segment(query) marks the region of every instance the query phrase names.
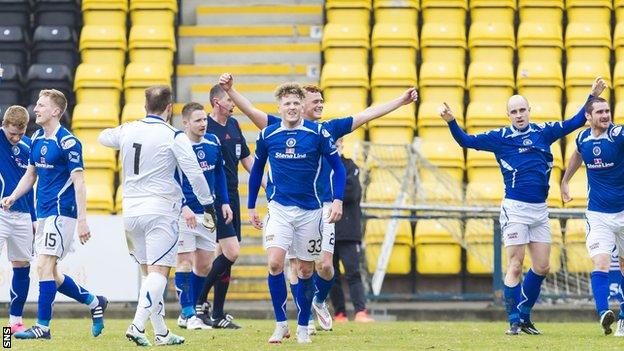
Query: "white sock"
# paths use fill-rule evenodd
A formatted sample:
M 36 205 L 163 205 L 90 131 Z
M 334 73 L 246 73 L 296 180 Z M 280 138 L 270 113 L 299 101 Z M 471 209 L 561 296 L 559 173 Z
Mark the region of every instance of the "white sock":
M 308 332 L 307 327 L 308 326 L 302 326 L 298 325 L 297 328 L 297 333 L 305 333 L 307 335 Z
M 94 298 L 88 305 L 89 309 L 91 310 L 98 306 L 99 302 L 98 297 L 94 295 L 93 294 Z
M 145 330 L 145 324 L 150 315 L 158 312 L 159 303 L 163 298 L 163 294 L 167 281 L 166 277 L 158 273 L 150 273 L 146 278 L 141 286 L 137 308 L 134 319 L 132 323 L 140 330 Z
M 166 335 L 168 330 L 164 320 L 165 312 L 165 308 L 162 296 L 161 299 L 158 303 L 159 307 L 155 312 L 150 315 L 150 319 L 155 335 Z
M 276 323 L 277 326 L 286 327 L 287 329 L 288 325 L 287 321 L 282 321 L 280 322 L 276 322 Z
M 9 324 L 10 326 L 15 325 L 19 323 L 23 323 L 22 318 L 22 316 L 16 316 L 10 315 L 9 318 Z

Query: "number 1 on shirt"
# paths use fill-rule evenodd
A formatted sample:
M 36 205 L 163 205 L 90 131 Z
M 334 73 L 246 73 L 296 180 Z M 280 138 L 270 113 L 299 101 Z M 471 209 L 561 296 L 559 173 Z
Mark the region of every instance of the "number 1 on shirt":
M 133 143 L 133 148 L 135 149 L 134 162 L 134 174 L 137 175 L 139 174 L 139 163 L 142 144 L 137 143 Z

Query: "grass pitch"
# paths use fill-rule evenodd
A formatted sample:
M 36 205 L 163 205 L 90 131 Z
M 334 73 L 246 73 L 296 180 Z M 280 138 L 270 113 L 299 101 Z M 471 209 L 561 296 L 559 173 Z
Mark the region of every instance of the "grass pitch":
M 297 349 L 330 351 L 335 350 L 531 350 L 624 350 L 624 338 L 603 335 L 598 323 L 536 323 L 545 335 L 537 336 L 524 335 L 513 337 L 503 335 L 508 325 L 503 322 L 380 322 L 372 324 L 357 324 L 352 322 L 335 325 L 332 332 L 320 332 L 313 339 L 312 345 L 298 345 L 294 335 L 281 345 L 268 345 L 267 340 L 273 330 L 274 322 L 266 320 L 236 320 L 244 328 L 239 330 L 224 330 L 188 331 L 177 328 L 175 320 L 171 319 L 166 322 L 175 333 L 186 337 L 185 345 L 168 347 L 168 349 L 191 350 L 292 350 Z M 52 340 L 47 341 L 37 340 L 28 341 L 12 339 L 12 349 L 21 350 L 78 350 L 83 351 L 98 350 L 134 350 L 141 349 L 125 339 L 125 331 L 131 320 L 107 320 L 105 330 L 99 338 L 93 338 L 90 333 L 91 319 L 54 319 L 52 323 Z M 290 320 L 291 333 L 295 334 L 296 322 Z M 147 327 L 152 342 L 151 326 Z M 34 321 L 26 320 L 28 326 Z

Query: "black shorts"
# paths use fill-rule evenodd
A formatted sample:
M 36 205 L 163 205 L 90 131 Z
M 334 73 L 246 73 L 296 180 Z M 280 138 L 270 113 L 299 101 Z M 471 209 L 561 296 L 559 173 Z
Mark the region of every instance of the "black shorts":
M 240 228 L 241 228 L 240 221 L 240 209 L 238 197 L 230 197 L 230 206 L 232 210 L 233 214 L 233 219 L 230 224 L 226 224 L 222 214 L 221 205 L 215 202 L 215 207 L 217 214 L 217 233 L 216 237 L 217 241 L 225 238 L 232 237 L 236 236 L 239 242 L 241 241 Z

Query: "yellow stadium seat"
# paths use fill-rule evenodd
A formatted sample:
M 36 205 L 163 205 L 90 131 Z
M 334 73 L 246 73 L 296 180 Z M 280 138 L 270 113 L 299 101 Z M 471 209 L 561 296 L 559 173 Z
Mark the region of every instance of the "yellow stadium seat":
M 325 120 L 349 116 L 352 116 L 357 113 L 362 111 L 366 108 L 366 104 L 359 104 L 349 101 L 345 102 L 341 101 L 334 102 L 328 102 L 324 103 L 322 115 L 322 119 Z
M 615 97 L 617 102 L 624 101 L 624 61 L 616 63 L 614 70 L 614 78 L 613 76 L 614 81 Z
M 466 191 L 466 200 L 468 204 L 496 206 L 501 202 L 504 196 L 504 185 L 502 177 L 498 168 L 491 168 L 488 177 L 482 181 L 478 180 L 472 181 L 467 184 Z M 499 176 L 495 176 L 497 172 Z
M 624 101 L 620 100 L 615 105 L 615 110 L 613 114 L 612 113 L 614 123 L 617 124 L 624 124 Z
M 371 144 L 369 147 L 366 160 L 367 166 L 372 168 L 377 167 L 405 167 L 408 161 L 407 146 L 403 144 L 389 145 L 385 145 Z
M 620 22 L 624 21 L 624 1 L 622 0 L 614 0 L 614 5 L 616 17 L 616 23 L 620 23 Z
M 575 174 L 573 178 L 569 181 L 569 193 L 572 201 L 564 204 L 565 207 L 578 208 L 587 208 L 587 177 L 585 167 L 581 167 Z
M 124 81 L 124 96 L 126 102 L 133 102 L 140 103 L 144 102 L 145 98 L 144 89 L 153 85 L 171 85 L 170 72 L 169 67 L 161 64 L 137 63 L 132 62 L 127 66 Z
M 580 132 L 573 132 L 568 137 L 570 138 L 566 138 L 566 145 L 564 155 L 565 156 L 564 163 L 567 166 L 572 155 L 577 149 L 576 144 L 576 138 Z
M 383 62 L 381 63 L 377 63 L 373 65 L 371 73 L 371 87 L 416 87 L 417 83 L 416 67 L 415 63 L 405 62 Z
M 122 206 L 122 191 L 121 184 L 120 184 L 117 189 L 115 197 L 115 203 L 114 212 L 118 214 L 122 214 L 123 209 Z
M 615 28 L 614 35 L 614 40 L 613 44 L 615 51 L 616 62 L 624 61 L 624 22 L 618 22 Z
M 610 50 L 612 46 L 611 37 L 611 29 L 609 23 L 593 22 L 570 22 L 566 28 L 565 41 L 566 53 L 568 62 L 581 61 L 588 61 L 588 60 L 608 63 L 610 60 Z
M 357 0 L 353 1 L 339 0 L 330 0 L 325 2 L 326 14 L 328 23 L 343 23 L 364 24 L 368 25 L 370 21 L 370 13 L 372 5 L 370 0 Z
M 557 121 L 562 120 L 562 113 L 561 104 L 558 102 L 552 102 L 537 100 L 534 101 L 528 98 L 530 107 L 531 108 L 530 119 L 531 121 L 536 123 Z
M 125 53 L 127 48 L 125 28 L 118 26 L 109 26 L 89 25 L 83 27 L 81 33 L 79 47 L 83 63 L 106 64 L 110 64 L 115 65 L 123 69 L 125 62 Z
M 368 27 L 362 24 L 348 23 L 328 23 L 324 28 L 322 43 L 322 47 L 324 58 L 327 63 L 357 63 L 366 64 L 368 61 L 368 50 L 370 46 L 369 39 L 369 32 Z
M 493 221 L 482 219 L 470 219 L 466 221 L 464 241 L 466 242 L 466 268 L 469 274 L 491 274 L 493 270 Z M 505 262 L 501 262 L 503 267 Z
M 320 83 L 321 88 L 327 101 L 356 101 L 354 102 L 366 101 L 368 93 L 369 83 L 368 70 L 366 65 L 356 64 L 349 64 L 327 63 L 322 68 Z M 353 94 L 351 99 L 344 99 L 343 93 L 348 92 L 345 90 L 350 90 L 350 93 Z M 334 95 L 332 91 L 335 88 L 340 88 L 341 91 Z
M 455 23 L 465 23 L 466 17 L 466 12 L 468 8 L 468 0 L 421 0 L 421 7 L 423 14 L 423 19 L 425 23 L 430 22 L 443 22 L 447 21 Z
M 417 28 L 415 24 L 402 22 L 397 22 L 383 23 L 377 22 L 373 29 L 371 42 L 372 46 L 373 61 L 376 63 L 385 62 L 397 62 L 416 63 L 416 52 L 418 49 L 418 39 Z
M 570 101 L 585 101 L 593 83 L 596 77 L 600 76 L 606 81 L 608 86 L 611 87 L 611 76 L 610 72 L 609 61 L 602 62 L 598 61 L 585 61 L 583 62 L 568 62 L 566 70 L 566 76 L 565 81 L 567 100 Z M 610 95 L 609 89 L 606 89 L 601 96 L 602 97 L 608 100 Z
M 566 221 L 565 240 L 565 244 L 567 257 L 566 266 L 569 273 L 588 273 L 593 271 L 593 264 L 587 250 L 585 242 L 586 232 L 586 221 L 583 219 L 569 219 Z
M 101 145 L 98 141 L 98 136 L 102 129 L 79 129 L 74 131 L 74 133 L 79 140 L 81 140 L 82 145 L 85 168 L 88 169 L 101 168 L 113 171 L 116 169 L 116 162 L 115 151 L 112 149 Z
M 175 21 L 175 16 L 178 11 L 177 0 L 130 0 L 130 7 L 131 21 L 133 25 L 144 24 L 150 24 L 159 23 L 169 25 L 173 25 Z
M 515 86 L 512 62 L 474 62 L 470 64 L 468 71 L 467 82 L 471 101 L 483 100 L 488 101 L 497 100 L 506 101 L 513 93 Z
M 113 184 L 114 176 L 113 171 L 107 170 L 101 170 L 87 169 L 85 172 L 86 198 L 87 210 L 89 214 L 110 214 L 115 211 L 113 199 L 114 189 Z
M 423 157 L 429 162 L 439 168 L 443 168 L 452 178 L 460 181 L 462 180 L 465 167 L 464 162 L 464 156 L 462 148 L 454 142 L 453 143 L 436 141 L 423 141 L 420 146 L 420 151 Z
M 518 4 L 520 16 L 520 23 L 526 22 L 547 23 L 551 22 L 561 24 L 563 15 L 564 4 L 564 0 L 519 0 Z
M 487 168 L 489 170 L 498 170 L 499 165 L 494 153 L 485 151 L 480 151 L 473 149 L 468 149 L 466 159 L 467 177 L 469 182 L 475 180 L 479 180 L 476 174 L 479 173 L 484 173 L 479 171 L 479 169 Z M 499 176 L 501 172 L 494 172 L 494 176 Z
M 465 59 L 466 40 L 465 31 L 465 27 L 463 23 L 449 22 L 428 22 L 426 21 L 422 28 L 421 39 L 421 53 L 423 62 L 434 62 L 438 61 L 453 62 L 459 65 L 464 63 Z
M 170 26 L 158 25 L 153 26 L 145 25 L 135 25 L 131 27 L 129 38 L 129 56 L 131 62 L 160 63 L 171 66 L 173 63 L 173 56 L 176 48 L 174 28 Z
M 103 101 L 115 105 L 119 105 L 120 101 L 120 93 L 122 89 L 122 73 L 119 68 L 112 65 L 102 64 L 89 64 L 83 63 L 78 66 L 76 72 L 74 80 L 74 90 L 76 94 L 77 103 L 100 103 Z
M 554 178 L 561 178 L 555 173 L 561 173 L 562 170 L 563 172 L 564 167 L 562 149 L 562 145 L 561 140 L 557 140 L 556 142 L 551 145 L 551 152 L 553 155 L 554 160 L 553 161 L 553 173 Z
M 128 8 L 128 2 L 123 0 L 113 0 L 109 1 L 95 0 L 82 0 L 82 9 L 84 25 L 102 25 L 107 26 L 109 25 L 125 27 L 126 25 L 126 19 Z
M 464 73 L 465 75 L 464 64 L 461 65 L 448 62 L 424 62 L 420 67 L 419 92 L 422 101 L 438 102 L 442 102 L 446 101 L 463 105 L 465 84 Z
M 379 243 L 383 242 L 391 220 L 385 219 L 370 219 L 366 221 L 365 230 L 365 241 L 368 243 Z M 397 220 L 396 227 L 397 227 L 395 239 L 398 242 L 409 244 L 412 240 L 412 234 L 411 223 L 407 220 L 401 219 Z
M 146 115 L 144 104 L 138 103 L 128 103 L 124 105 L 121 115 L 121 123 L 129 122 L 141 119 L 145 117 Z
M 463 204 L 464 197 L 463 188 L 459 183 L 451 181 L 445 184 L 438 179 L 435 180 L 423 181 L 417 189 L 416 198 L 419 203 L 441 205 L 441 204 L 457 206 Z
M 76 105 L 72 114 L 72 129 L 97 128 L 105 128 L 116 127 L 119 123 L 119 106 L 107 102 L 103 102 L 98 104 L 94 103 L 81 103 Z
M 377 127 L 381 126 L 396 127 L 400 126 L 409 128 L 414 129 L 416 128 L 415 109 L 413 105 L 404 105 L 393 111 L 385 115 L 381 118 L 376 119 L 367 123 L 368 127 Z M 374 102 L 372 105 L 376 105 L 379 103 Z
M 406 126 L 400 127 L 382 126 L 377 127 L 369 127 L 369 133 L 370 141 L 375 143 L 386 144 L 392 144 L 401 143 L 410 144 L 414 136 L 414 129 Z
M 376 23 L 406 23 L 418 25 L 418 18 L 419 0 L 404 0 L 400 1 L 390 0 L 374 0 L 373 4 L 375 20 Z
M 387 274 L 405 275 L 411 272 L 411 245 L 395 242 L 386 271 Z M 366 246 L 365 253 L 369 272 L 374 273 L 376 269 L 378 258 L 380 254 L 381 244 L 370 244 Z
M 560 22 L 521 22 L 518 29 L 518 36 L 517 40 L 518 50 L 518 56 L 521 63 L 525 61 L 556 62 L 560 62 L 562 57 L 563 41 L 562 28 Z
M 377 182 L 372 182 L 367 186 L 366 193 L 366 198 L 367 202 L 373 202 L 392 203 L 396 199 L 399 194 L 400 188 L 400 184 L 398 180 L 394 180 L 386 179 L 388 180 Z
M 437 220 L 425 219 L 417 221 L 415 231 L 416 265 L 417 272 L 421 274 L 458 274 L 461 270 L 461 247 L 453 235 L 461 235 L 461 225 L 459 220 Z
M 491 101 L 487 100 L 485 101 L 476 101 L 469 103 L 466 113 L 466 127 L 469 131 L 471 133 L 472 128 L 488 128 L 493 129 L 502 127 L 509 123 L 509 119 L 507 116 L 506 100 L 493 100 Z
M 469 29 L 468 45 L 470 49 L 470 55 L 471 61 L 498 61 L 511 62 L 513 59 L 513 55 L 515 47 L 514 27 L 511 23 L 493 22 L 473 22 Z
M 437 102 L 424 101 L 419 104 L 417 123 L 421 137 L 422 135 L 423 128 L 434 127 L 441 127 L 448 129 L 447 123 L 439 116 L 439 110 L 441 107 L 441 103 Z M 448 103 L 451 108 L 460 127 L 464 127 L 463 104 Z
M 514 14 L 516 7 L 516 0 L 470 0 L 470 6 L 471 18 L 473 22 L 486 22 L 491 21 L 494 17 L 497 21 L 507 23 L 513 23 L 514 19 Z
M 611 19 L 611 9 L 613 8 L 611 0 L 566 0 L 566 10 L 569 23 L 570 22 L 574 22 L 591 21 L 601 23 L 609 23 Z
M 519 64 L 516 79 L 519 94 L 524 95 L 530 102 L 539 100 L 544 101 L 558 102 L 561 101 L 564 84 L 561 66 L 558 62 L 542 62 L 526 61 Z

